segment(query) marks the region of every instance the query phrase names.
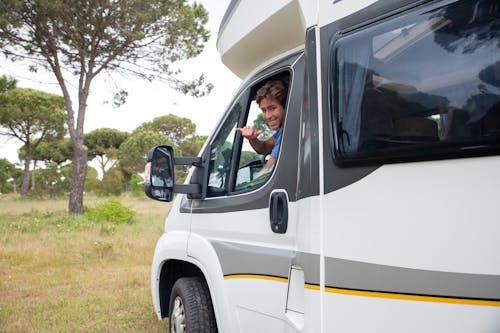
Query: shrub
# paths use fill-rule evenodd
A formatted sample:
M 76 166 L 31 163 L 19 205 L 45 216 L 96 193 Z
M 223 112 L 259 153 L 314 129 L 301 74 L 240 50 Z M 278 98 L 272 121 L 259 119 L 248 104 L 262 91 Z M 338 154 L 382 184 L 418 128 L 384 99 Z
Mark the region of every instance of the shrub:
M 143 178 L 138 175 L 135 174 L 131 176 L 129 183 L 130 192 L 131 192 L 133 196 L 139 197 L 143 197 L 144 195 L 144 188 L 143 190 L 144 183 Z
M 100 223 L 106 222 L 121 223 L 131 223 L 135 222 L 136 213 L 132 210 L 123 205 L 117 198 L 111 197 L 105 202 L 96 206 L 95 208 L 89 209 L 86 213 L 87 218 L 95 222 Z

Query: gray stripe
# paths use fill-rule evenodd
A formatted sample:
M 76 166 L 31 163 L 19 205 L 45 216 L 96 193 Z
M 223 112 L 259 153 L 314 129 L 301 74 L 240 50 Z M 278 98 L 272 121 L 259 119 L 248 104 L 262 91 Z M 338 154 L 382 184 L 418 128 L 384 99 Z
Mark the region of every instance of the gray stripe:
M 304 270 L 304 276 L 306 284 L 319 285 L 320 283 L 320 257 L 318 254 L 314 254 L 301 252 L 297 252 L 295 257 L 292 261 L 292 264 L 299 266 Z
M 325 257 L 325 286 L 345 289 L 430 296 L 491 300 L 500 300 L 500 275 L 471 274 L 423 270 L 376 264 Z M 320 256 L 315 254 L 228 242 L 212 241 L 213 246 L 219 258 L 224 275 L 247 274 L 261 275 L 288 278 L 289 271 L 291 264 L 303 267 L 306 284 L 319 285 L 320 273 Z
M 367 263 L 327 257 L 325 261 L 326 279 L 326 286 L 347 289 L 422 295 L 448 297 L 493 300 L 500 300 L 500 275 L 471 274 L 446 272 L 413 269 Z
M 218 256 L 222 269 L 224 275 L 245 274 L 253 274 L 288 278 L 291 260 L 294 255 L 294 251 L 255 246 L 226 242 L 213 241 L 212 244 Z

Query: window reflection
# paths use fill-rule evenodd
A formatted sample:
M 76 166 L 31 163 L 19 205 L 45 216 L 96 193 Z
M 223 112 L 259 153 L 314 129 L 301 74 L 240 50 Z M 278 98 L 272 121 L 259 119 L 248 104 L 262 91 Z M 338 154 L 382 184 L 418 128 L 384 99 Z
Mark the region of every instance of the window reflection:
M 345 156 L 378 150 L 406 149 L 426 145 L 474 142 L 488 138 L 500 136 L 500 6 L 495 0 L 461 1 L 417 14 L 412 13 L 354 33 L 340 39 L 335 45 L 336 81 L 334 87 L 337 129 L 336 141 L 339 154 Z
M 237 125 L 243 108 L 240 103 L 236 103 L 221 128 L 220 131 L 214 140 L 211 146 L 211 154 L 209 168 L 209 178 L 207 195 L 210 196 L 221 195 L 227 193 L 231 166 L 231 161 L 233 154 L 233 143 L 235 135 L 235 129 Z

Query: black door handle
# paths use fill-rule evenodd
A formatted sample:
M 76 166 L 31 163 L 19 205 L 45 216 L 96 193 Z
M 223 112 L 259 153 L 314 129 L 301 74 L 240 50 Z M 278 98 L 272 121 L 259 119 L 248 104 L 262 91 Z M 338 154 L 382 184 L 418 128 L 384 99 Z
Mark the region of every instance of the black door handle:
M 272 192 L 270 200 L 270 223 L 272 231 L 276 233 L 286 233 L 287 229 L 288 221 L 288 202 L 286 192 Z

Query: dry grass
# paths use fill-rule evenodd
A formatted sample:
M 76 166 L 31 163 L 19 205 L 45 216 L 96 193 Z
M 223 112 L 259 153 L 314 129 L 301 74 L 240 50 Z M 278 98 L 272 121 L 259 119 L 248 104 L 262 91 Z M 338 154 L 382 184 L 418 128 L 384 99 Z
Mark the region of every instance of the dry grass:
M 170 205 L 142 198 L 120 197 L 120 201 L 138 214 L 137 222 L 133 224 L 112 224 L 98 225 L 81 218 L 76 218 L 65 213 L 67 205 L 67 200 L 26 200 L 11 196 L 0 196 L 0 332 L 166 332 L 167 321 L 158 321 L 151 303 L 150 280 L 150 267 L 155 244 L 163 229 L 163 222 Z M 91 207 L 105 199 L 91 197 L 85 199 L 85 205 Z

